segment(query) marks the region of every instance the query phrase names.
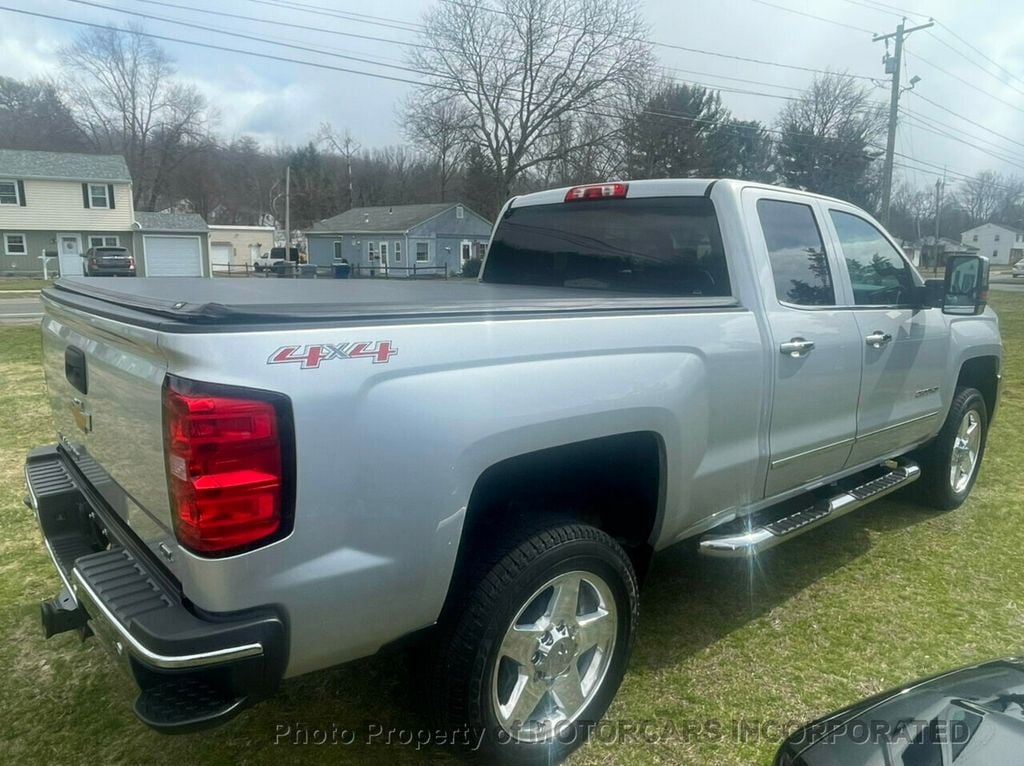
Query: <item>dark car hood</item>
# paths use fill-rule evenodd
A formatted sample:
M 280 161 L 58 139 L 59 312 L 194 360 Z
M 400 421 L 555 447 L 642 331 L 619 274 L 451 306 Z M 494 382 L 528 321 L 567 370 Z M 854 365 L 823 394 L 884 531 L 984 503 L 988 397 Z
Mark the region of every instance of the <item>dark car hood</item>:
M 862 701 L 803 726 L 786 739 L 775 758 L 777 766 L 941 766 L 955 762 L 957 766 L 997 766 L 1024 762 L 1024 659 L 1009 658 L 963 668 L 909 684 Z

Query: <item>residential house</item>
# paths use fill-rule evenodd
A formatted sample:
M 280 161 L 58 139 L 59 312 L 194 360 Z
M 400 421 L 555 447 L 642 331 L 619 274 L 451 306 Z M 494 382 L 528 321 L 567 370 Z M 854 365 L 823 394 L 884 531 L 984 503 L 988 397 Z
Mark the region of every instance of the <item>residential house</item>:
M 83 269 L 81 255 L 91 246 L 114 245 L 130 246 L 134 217 L 131 176 L 122 156 L 11 150 L 0 150 L 0 237 L 2 241 L 2 263 L 0 273 L 8 275 L 30 275 L 42 273 L 44 252 L 48 258 L 48 271 L 81 276 Z
M 137 272 L 139 276 L 187 276 L 194 277 L 211 276 L 209 238 L 208 228 L 204 219 L 195 213 L 137 212 L 131 247 L 136 256 Z
M 910 243 L 904 243 L 903 248 L 904 253 L 914 265 L 923 268 L 941 268 L 949 255 L 978 253 L 978 247 L 966 245 L 953 239 L 942 237 L 938 237 L 938 247 L 936 248 L 936 240 L 934 236 L 927 236 Z
M 244 266 L 251 265 L 264 252 L 269 250 L 274 244 L 275 230 L 274 226 L 242 226 L 209 224 L 211 267 L 215 273 L 222 272 L 241 271 Z
M 961 242 L 978 248 L 980 254 L 988 257 L 993 265 L 1013 265 L 1024 257 L 1024 231 L 1013 227 L 989 222 L 969 229 L 961 234 Z
M 483 257 L 493 224 L 461 203 L 428 204 L 356 208 L 315 224 L 307 234 L 309 262 L 323 267 L 346 260 L 360 273 L 381 276 L 401 277 L 424 275 L 461 274 L 463 264 L 474 257 Z

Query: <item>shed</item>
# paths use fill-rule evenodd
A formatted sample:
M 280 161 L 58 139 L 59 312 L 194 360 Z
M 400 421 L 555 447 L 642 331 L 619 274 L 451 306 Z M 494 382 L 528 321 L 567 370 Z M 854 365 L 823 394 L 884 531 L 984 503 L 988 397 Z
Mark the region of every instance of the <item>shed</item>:
M 208 226 L 203 218 L 197 214 L 136 212 L 133 236 L 133 250 L 136 255 L 139 276 L 211 276 Z
M 319 266 L 327 266 L 345 260 L 353 266 L 357 275 L 398 277 L 436 275 L 456 275 L 461 273 L 463 264 L 475 257 L 483 257 L 492 229 L 491 222 L 459 202 L 445 203 L 355 208 L 315 224 L 307 234 L 309 261 Z

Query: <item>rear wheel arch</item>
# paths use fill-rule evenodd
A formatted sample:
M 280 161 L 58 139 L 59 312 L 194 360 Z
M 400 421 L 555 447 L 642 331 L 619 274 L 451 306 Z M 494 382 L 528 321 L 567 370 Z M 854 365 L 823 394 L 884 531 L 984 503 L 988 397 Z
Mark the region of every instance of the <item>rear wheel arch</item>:
M 664 492 L 665 452 L 662 436 L 649 430 L 608 436 L 547 448 L 498 461 L 480 474 L 470 495 L 446 605 L 453 601 L 452 595 L 466 586 L 466 578 L 474 576 L 490 552 L 502 548 L 501 542 L 506 535 L 563 521 L 589 524 L 607 533 L 625 548 L 641 581 L 653 551 L 652 544 L 660 523 Z

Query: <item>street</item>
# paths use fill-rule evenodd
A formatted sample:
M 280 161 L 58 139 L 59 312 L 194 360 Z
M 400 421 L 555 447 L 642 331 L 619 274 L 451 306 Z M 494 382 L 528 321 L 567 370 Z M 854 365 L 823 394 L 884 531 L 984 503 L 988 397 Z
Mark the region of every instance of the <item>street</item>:
M 42 317 L 41 304 L 37 295 L 13 298 L 0 298 L 0 323 L 5 324 L 36 321 Z

